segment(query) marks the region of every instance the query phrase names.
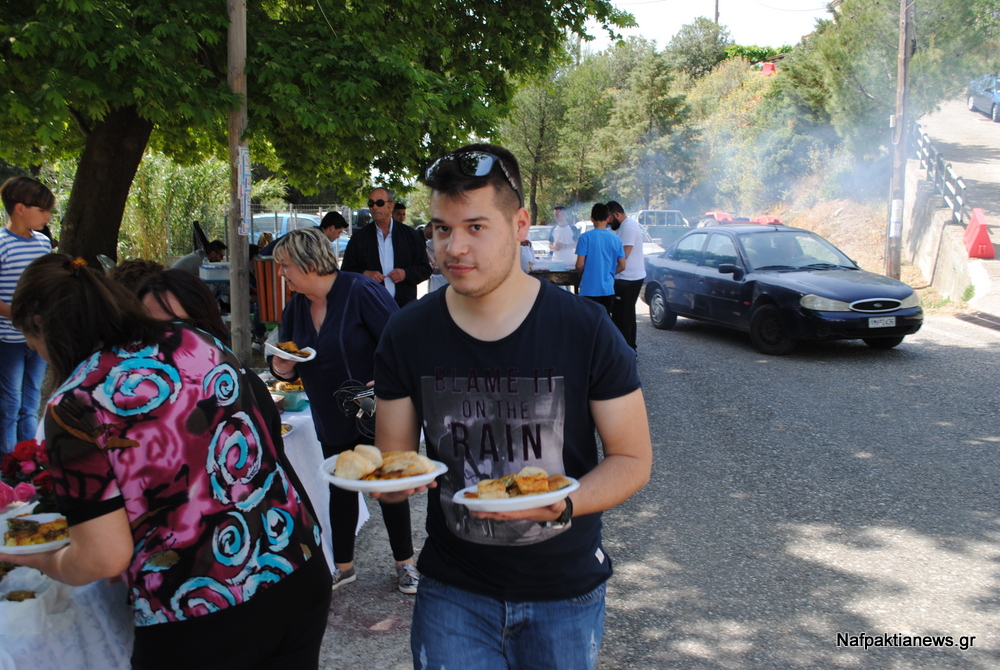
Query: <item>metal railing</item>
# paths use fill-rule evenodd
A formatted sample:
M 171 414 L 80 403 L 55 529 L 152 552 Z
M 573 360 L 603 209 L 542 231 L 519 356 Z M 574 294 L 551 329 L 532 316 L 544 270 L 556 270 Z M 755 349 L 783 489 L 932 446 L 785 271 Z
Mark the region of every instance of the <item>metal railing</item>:
M 914 123 L 914 136 L 916 157 L 920 160 L 920 167 L 926 170 L 928 181 L 932 181 L 937 192 L 941 194 L 944 201 L 952 213 L 952 220 L 958 223 L 964 223 L 968 218 L 966 213 L 972 210 L 966 198 L 966 186 L 962 178 L 955 173 L 951 164 L 946 162 L 927 134 L 923 132 L 919 123 Z

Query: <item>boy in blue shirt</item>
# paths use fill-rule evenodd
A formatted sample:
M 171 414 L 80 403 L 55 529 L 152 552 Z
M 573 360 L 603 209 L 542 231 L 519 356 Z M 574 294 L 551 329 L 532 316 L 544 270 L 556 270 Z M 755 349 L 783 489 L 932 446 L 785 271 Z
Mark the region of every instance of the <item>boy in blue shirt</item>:
M 51 219 L 51 210 L 55 203 L 55 196 L 46 186 L 30 177 L 11 177 L 0 186 L 0 198 L 7 213 L 8 220 L 4 229 L 0 230 L 0 454 L 12 451 L 17 442 L 35 438 L 42 383 L 47 365 L 40 355 L 29 348 L 23 335 L 11 322 L 11 301 L 21 273 L 35 259 L 51 252 L 51 241 L 41 231 Z
M 591 218 L 594 228 L 580 236 L 576 249 L 577 258 L 576 269 L 581 273 L 580 294 L 603 305 L 610 316 L 614 303 L 614 287 L 615 275 L 625 269 L 626 260 L 621 239 L 607 228 L 610 215 L 607 205 L 598 202 L 592 209 Z

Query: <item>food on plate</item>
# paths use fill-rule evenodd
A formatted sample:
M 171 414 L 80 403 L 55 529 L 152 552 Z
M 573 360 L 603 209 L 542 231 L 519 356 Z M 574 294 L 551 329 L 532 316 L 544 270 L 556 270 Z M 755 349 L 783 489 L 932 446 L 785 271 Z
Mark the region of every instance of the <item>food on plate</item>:
M 5 578 L 7 574 L 20 567 L 18 564 L 0 561 L 0 582 Z
M 354 452 L 371 462 L 375 469 L 381 467 L 383 459 L 382 451 L 372 445 L 358 445 L 354 448 Z
M 288 434 L 293 428 L 290 424 L 281 423 L 281 435 L 283 436 Z
M 420 475 L 433 472 L 435 468 L 434 464 L 424 456 L 412 451 L 383 453 L 377 448 L 371 445 L 358 445 L 351 451 L 344 451 L 338 456 L 333 475 L 344 479 L 373 481 L 395 479 Z
M 334 471 L 334 476 L 344 479 L 355 480 L 360 480 L 366 475 L 373 472 L 377 469 L 370 460 L 359 454 L 353 451 L 344 451 L 338 456 Z
M 7 601 L 20 602 L 26 600 L 35 598 L 36 595 L 34 591 L 28 590 L 16 590 L 8 593 L 6 597 Z
M 571 484 L 570 480 L 562 474 L 548 475 L 546 471 L 536 466 L 526 466 L 515 474 L 509 474 L 501 478 L 481 480 L 477 485 L 477 490 L 464 493 L 464 497 L 470 499 L 499 499 L 547 493 L 567 487 Z
M 59 517 L 52 521 L 44 523 L 20 517 L 15 517 L 7 520 L 9 530 L 4 533 L 5 546 L 23 546 L 41 544 L 69 538 L 68 526 L 65 517 Z
M 533 466 L 526 466 L 515 477 L 515 483 L 521 495 L 528 495 L 536 493 L 547 493 L 549 490 L 547 472 L 541 468 Z
M 311 354 L 299 350 L 293 341 L 289 341 L 285 342 L 280 342 L 275 345 L 277 348 L 289 354 L 302 358 L 308 358 Z
M 432 472 L 436 469 L 430 460 L 414 451 L 396 452 L 384 452 L 381 468 L 364 479 L 391 479 L 415 476 Z
M 300 379 L 293 382 L 277 381 L 274 385 L 274 390 L 277 391 L 287 392 L 296 391 L 303 391 L 304 387 Z

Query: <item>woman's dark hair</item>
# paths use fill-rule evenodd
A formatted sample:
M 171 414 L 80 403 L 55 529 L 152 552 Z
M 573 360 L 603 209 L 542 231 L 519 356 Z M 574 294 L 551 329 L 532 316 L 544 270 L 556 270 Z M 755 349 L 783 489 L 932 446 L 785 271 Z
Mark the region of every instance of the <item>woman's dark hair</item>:
M 230 339 L 229 331 L 222 319 L 218 305 L 205 283 L 192 274 L 182 270 L 169 269 L 151 276 L 137 288 L 136 294 L 140 302 L 146 295 L 151 294 L 164 311 L 191 325 L 204 331 L 225 342 Z M 173 314 L 166 296 L 167 292 L 172 294 L 187 314 L 186 319 Z
M 120 263 L 111 269 L 107 276 L 121 284 L 130 291 L 134 293 L 143 282 L 152 275 L 166 270 L 163 265 L 154 261 L 143 259 L 132 259 Z
M 135 343 L 149 345 L 161 343 L 169 326 L 148 316 L 135 296 L 119 284 L 88 268 L 82 259 L 74 259 L 64 254 L 48 254 L 33 261 L 20 276 L 11 304 L 13 325 L 27 335 L 42 338 L 47 349 L 49 362 L 58 383 L 64 381 L 80 363 L 97 351 Z

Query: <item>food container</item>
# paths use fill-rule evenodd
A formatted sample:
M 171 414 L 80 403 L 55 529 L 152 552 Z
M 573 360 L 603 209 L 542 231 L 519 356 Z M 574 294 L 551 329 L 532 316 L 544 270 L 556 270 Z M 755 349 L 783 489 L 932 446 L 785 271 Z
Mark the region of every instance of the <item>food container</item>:
M 199 269 L 199 277 L 205 281 L 218 281 L 230 279 L 230 263 L 226 262 L 203 262 Z
M 272 396 L 282 396 L 284 403 L 284 411 L 288 411 L 295 412 L 303 410 L 308 404 L 308 400 L 305 391 L 272 391 Z

